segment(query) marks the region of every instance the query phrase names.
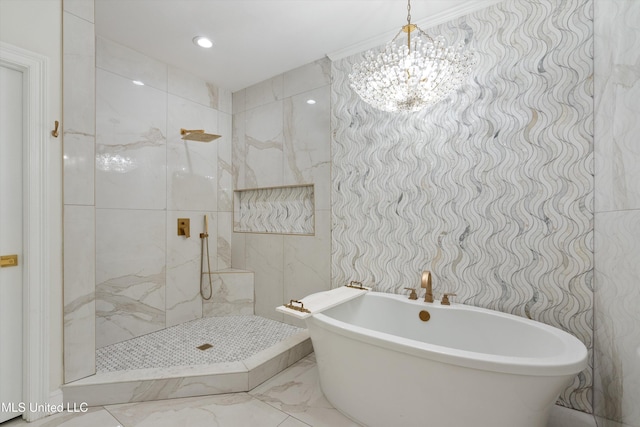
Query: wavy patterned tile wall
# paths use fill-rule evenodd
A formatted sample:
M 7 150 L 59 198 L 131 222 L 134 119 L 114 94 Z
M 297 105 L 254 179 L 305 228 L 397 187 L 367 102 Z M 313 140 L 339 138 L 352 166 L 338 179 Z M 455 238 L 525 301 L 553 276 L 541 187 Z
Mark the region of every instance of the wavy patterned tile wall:
M 593 81 L 593 6 L 591 0 L 516 0 L 504 2 L 430 30 L 431 34 L 442 34 L 451 42 L 464 41 L 478 51 L 479 64 L 470 82 L 449 100 L 417 114 L 387 114 L 364 104 L 350 88 L 347 75 L 361 54 L 333 62 L 332 111 L 332 186 L 332 286 L 339 286 L 355 278 L 373 286 L 376 290 L 401 293 L 406 286 L 419 286 L 420 271 L 427 269 L 433 272 L 435 293 L 456 292 L 458 301 L 532 318 L 571 332 L 593 350 Z M 559 398 L 563 405 L 591 412 L 592 367 L 581 373 Z
M 297 186 L 276 187 L 242 190 L 236 191 L 236 204 L 234 224 L 234 232 L 293 234 L 314 235 L 314 185 L 302 185 Z

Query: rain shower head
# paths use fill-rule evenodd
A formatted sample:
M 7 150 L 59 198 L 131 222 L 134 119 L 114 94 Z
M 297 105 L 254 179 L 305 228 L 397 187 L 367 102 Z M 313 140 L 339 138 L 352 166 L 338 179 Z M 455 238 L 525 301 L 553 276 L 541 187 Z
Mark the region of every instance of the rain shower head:
M 221 137 L 220 135 L 210 134 L 204 132 L 204 130 L 186 130 L 188 129 L 180 129 L 180 134 L 183 135 L 182 140 L 188 140 L 200 142 L 210 142 L 216 139 Z

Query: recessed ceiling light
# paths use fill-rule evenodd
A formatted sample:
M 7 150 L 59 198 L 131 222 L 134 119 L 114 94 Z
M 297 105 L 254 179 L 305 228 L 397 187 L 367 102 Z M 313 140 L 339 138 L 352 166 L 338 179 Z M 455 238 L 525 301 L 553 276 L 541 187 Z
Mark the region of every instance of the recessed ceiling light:
M 206 37 L 202 36 L 198 36 L 194 37 L 193 42 L 197 45 L 204 48 L 211 48 L 213 44 L 211 40 Z
M 317 102 L 313 99 L 308 99 L 306 102 L 307 104 L 312 105 L 316 103 Z
M 141 81 L 137 80 L 133 80 L 132 83 L 139 86 L 144 86 L 144 83 Z

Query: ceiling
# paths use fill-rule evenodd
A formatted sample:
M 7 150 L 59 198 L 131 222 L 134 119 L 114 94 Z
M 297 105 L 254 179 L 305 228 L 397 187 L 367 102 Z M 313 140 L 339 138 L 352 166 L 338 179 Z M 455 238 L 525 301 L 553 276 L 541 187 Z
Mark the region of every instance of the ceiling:
M 407 3 L 403 0 L 95 0 L 95 18 L 97 34 L 169 64 L 183 69 L 205 80 L 232 91 L 236 91 L 326 56 L 336 59 L 371 48 L 389 41 L 407 21 Z M 412 21 L 424 29 L 488 6 L 501 0 L 414 0 L 411 4 Z M 192 42 L 194 36 L 208 36 L 215 43 L 211 49 L 202 49 Z

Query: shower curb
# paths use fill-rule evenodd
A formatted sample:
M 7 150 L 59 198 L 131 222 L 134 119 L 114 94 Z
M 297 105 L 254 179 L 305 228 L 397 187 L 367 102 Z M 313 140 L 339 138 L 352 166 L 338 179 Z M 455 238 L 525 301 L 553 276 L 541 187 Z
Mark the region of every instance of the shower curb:
M 220 394 L 249 391 L 311 353 L 313 349 L 308 331 L 306 329 L 242 361 L 220 363 L 208 365 L 145 369 L 115 372 L 100 373 L 66 384 L 62 386 L 64 405 L 81 405 L 96 406 Z

